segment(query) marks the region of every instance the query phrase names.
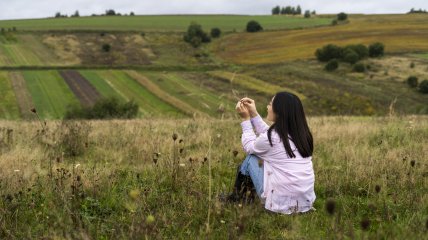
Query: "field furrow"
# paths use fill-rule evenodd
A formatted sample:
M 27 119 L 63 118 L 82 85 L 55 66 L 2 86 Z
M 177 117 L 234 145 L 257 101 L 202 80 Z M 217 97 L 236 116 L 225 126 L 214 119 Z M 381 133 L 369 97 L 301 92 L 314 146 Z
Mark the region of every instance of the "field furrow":
M 66 70 L 68 71 L 60 71 L 60 74 L 65 81 L 68 85 L 75 95 L 79 100 L 83 106 L 90 106 L 94 104 L 100 97 L 100 95 L 96 90 L 79 72 L 71 70 Z

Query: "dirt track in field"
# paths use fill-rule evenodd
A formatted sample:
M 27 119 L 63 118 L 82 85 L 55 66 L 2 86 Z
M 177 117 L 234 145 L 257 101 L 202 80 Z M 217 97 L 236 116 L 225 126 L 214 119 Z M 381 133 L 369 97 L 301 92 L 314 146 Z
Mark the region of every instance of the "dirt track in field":
M 79 100 L 83 106 L 92 106 L 100 97 L 100 95 L 94 87 L 77 71 L 71 70 L 68 70 L 64 71 L 60 71 L 60 74 L 75 95 Z

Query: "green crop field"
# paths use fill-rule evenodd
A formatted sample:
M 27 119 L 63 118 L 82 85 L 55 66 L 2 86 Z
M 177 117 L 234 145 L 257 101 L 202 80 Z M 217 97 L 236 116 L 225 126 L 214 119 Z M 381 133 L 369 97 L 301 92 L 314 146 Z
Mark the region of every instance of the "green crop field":
M 15 44 L 0 44 L 0 48 L 2 48 L 2 52 L 5 53 L 5 56 L 10 59 L 10 63 L 14 66 L 35 65 L 41 65 L 42 63 L 38 56 L 26 46 L 25 45 L 17 44 L 13 43 Z
M 110 85 L 112 89 L 113 89 L 126 100 L 134 100 L 140 107 L 140 111 L 142 115 L 147 117 L 159 115 L 163 114 L 171 117 L 176 116 L 183 116 L 183 113 L 169 104 L 163 101 L 142 86 L 137 82 L 122 71 L 116 70 L 112 70 L 108 71 L 95 71 L 95 73 Z M 102 89 L 96 89 L 102 93 Z
M 18 119 L 20 115 L 18 106 L 16 96 L 14 92 L 10 81 L 8 77 L 8 73 L 1 70 L 0 75 L 0 118 L 5 119 Z
M 236 85 L 256 91 L 258 91 L 269 96 L 272 96 L 281 90 L 284 91 L 288 91 L 297 95 L 300 99 L 304 100 L 305 96 L 291 89 L 266 82 L 253 77 L 242 74 L 220 71 L 213 71 L 208 73 L 211 75 L 228 81 L 233 85 Z
M 120 94 L 116 91 L 114 89 L 110 84 L 99 75 L 100 73 L 99 71 L 87 70 L 82 70 L 80 71 L 79 71 L 83 77 L 89 81 L 97 90 L 102 96 L 106 98 L 113 97 L 117 98 L 121 100 L 125 100 L 128 98 L 125 96 Z
M 79 104 L 77 99 L 66 84 L 57 71 L 24 71 L 23 74 L 29 91 L 32 97 L 36 109 L 41 117 L 49 119 L 62 118 L 66 112 L 67 106 L 72 105 Z
M 268 15 L 264 16 L 232 15 L 153 15 L 151 16 L 116 16 L 65 18 L 59 18 L 16 20 L 4 20 L 0 21 L 0 27 L 9 28 L 15 27 L 19 30 L 31 30 L 35 31 L 46 30 L 108 30 L 127 31 L 131 30 L 148 32 L 151 31 L 158 31 L 162 32 L 169 31 L 185 31 L 190 23 L 193 21 L 202 25 L 206 31 L 214 27 L 218 27 L 224 31 L 244 31 L 248 21 L 253 20 L 259 21 L 262 26 L 267 30 L 282 29 L 290 29 L 310 27 L 330 24 L 331 18 L 319 18 L 315 17 L 308 19 L 300 17 L 278 16 L 272 16 Z
M 184 76 L 181 76 L 180 73 L 169 73 L 165 74 L 161 73 L 145 72 L 141 71 L 141 74 L 148 77 L 151 81 L 169 94 L 185 102 L 200 111 L 207 113 L 212 116 L 218 116 L 218 112 L 219 108 L 223 108 L 229 112 L 234 109 L 235 103 L 227 95 L 223 94 L 219 94 L 215 92 L 210 91 L 206 88 L 201 86 L 197 86 L 190 81 Z

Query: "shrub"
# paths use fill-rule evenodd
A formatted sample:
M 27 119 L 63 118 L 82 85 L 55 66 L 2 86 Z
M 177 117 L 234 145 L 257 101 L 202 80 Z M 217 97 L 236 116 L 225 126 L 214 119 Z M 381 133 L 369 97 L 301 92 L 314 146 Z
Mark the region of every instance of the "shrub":
M 343 21 L 347 20 L 347 16 L 348 17 L 346 13 L 342 12 L 338 14 L 337 13 L 337 18 L 339 21 Z
M 196 48 L 200 46 L 202 43 L 206 43 L 211 41 L 211 39 L 202 29 L 201 25 L 198 24 L 194 22 L 192 22 L 189 26 L 187 32 L 184 36 L 184 41 L 188 42 L 189 43 L 194 47 Z
M 366 69 L 364 64 L 362 63 L 356 63 L 353 67 L 353 71 L 358 72 L 365 72 Z
M 413 62 L 411 62 L 410 67 L 410 68 L 414 68 L 415 67 L 415 63 Z
M 382 43 L 378 42 L 376 43 L 374 43 L 369 46 L 369 56 L 372 57 L 380 57 L 384 55 L 384 45 Z
M 366 58 L 369 56 L 369 50 L 365 45 L 361 44 L 357 44 L 353 45 L 348 45 L 343 49 L 350 49 L 354 51 L 354 52 L 358 54 L 359 61 L 360 60 Z
M 246 31 L 249 32 L 258 32 L 263 30 L 262 26 L 256 21 L 252 20 L 247 23 Z
M 418 78 L 414 76 L 409 76 L 407 80 L 407 84 L 411 87 L 414 88 L 418 86 Z
M 216 38 L 220 37 L 221 33 L 221 30 L 218 28 L 212 28 L 211 31 L 211 36 L 212 38 Z
M 355 64 L 359 59 L 359 55 L 353 50 L 349 48 L 346 48 L 343 53 L 343 61 L 347 62 L 351 64 Z
M 328 71 L 333 71 L 337 69 L 339 65 L 338 61 L 335 59 L 331 59 L 330 62 L 329 60 L 327 64 L 326 64 L 324 69 Z
M 311 16 L 311 14 L 309 10 L 306 10 L 304 14 L 304 18 L 310 18 Z
M 333 19 L 331 23 L 331 25 L 335 26 L 336 24 L 337 26 L 338 22 L 336 19 Z
M 428 93 L 428 80 L 423 80 L 419 85 L 419 90 L 420 92 L 425 94 Z
M 72 121 L 68 120 L 64 120 L 61 125 L 59 134 L 58 139 L 55 146 L 57 152 L 62 153 L 67 157 L 75 157 L 83 155 L 86 149 L 86 146 L 88 142 L 88 138 L 90 130 L 90 125 L 85 122 Z
M 117 98 L 111 98 L 104 98 L 97 101 L 92 107 L 88 107 L 74 106 L 69 108 L 64 117 L 64 119 L 114 119 L 118 118 L 123 119 L 129 119 L 137 117 L 139 106 L 134 101 L 130 101 L 125 103 L 121 103 Z
M 332 59 L 340 59 L 342 50 L 340 47 L 332 44 L 327 44 L 329 45 L 326 45 L 322 48 L 316 50 L 315 54 L 318 60 L 324 62 L 326 62 Z
M 102 46 L 102 50 L 106 52 L 108 52 L 112 49 L 111 48 L 110 44 L 103 44 Z

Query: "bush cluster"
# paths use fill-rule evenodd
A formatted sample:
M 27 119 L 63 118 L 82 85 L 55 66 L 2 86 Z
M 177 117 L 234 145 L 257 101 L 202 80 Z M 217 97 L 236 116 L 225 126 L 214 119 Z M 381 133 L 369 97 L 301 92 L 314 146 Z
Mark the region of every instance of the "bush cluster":
M 63 119 L 129 119 L 134 118 L 137 116 L 139 108 L 138 104 L 131 100 L 131 101 L 124 103 L 120 102 L 117 98 L 111 97 L 109 98 L 103 98 L 97 101 L 93 106 L 89 107 L 74 106 L 70 106 L 65 115 Z

